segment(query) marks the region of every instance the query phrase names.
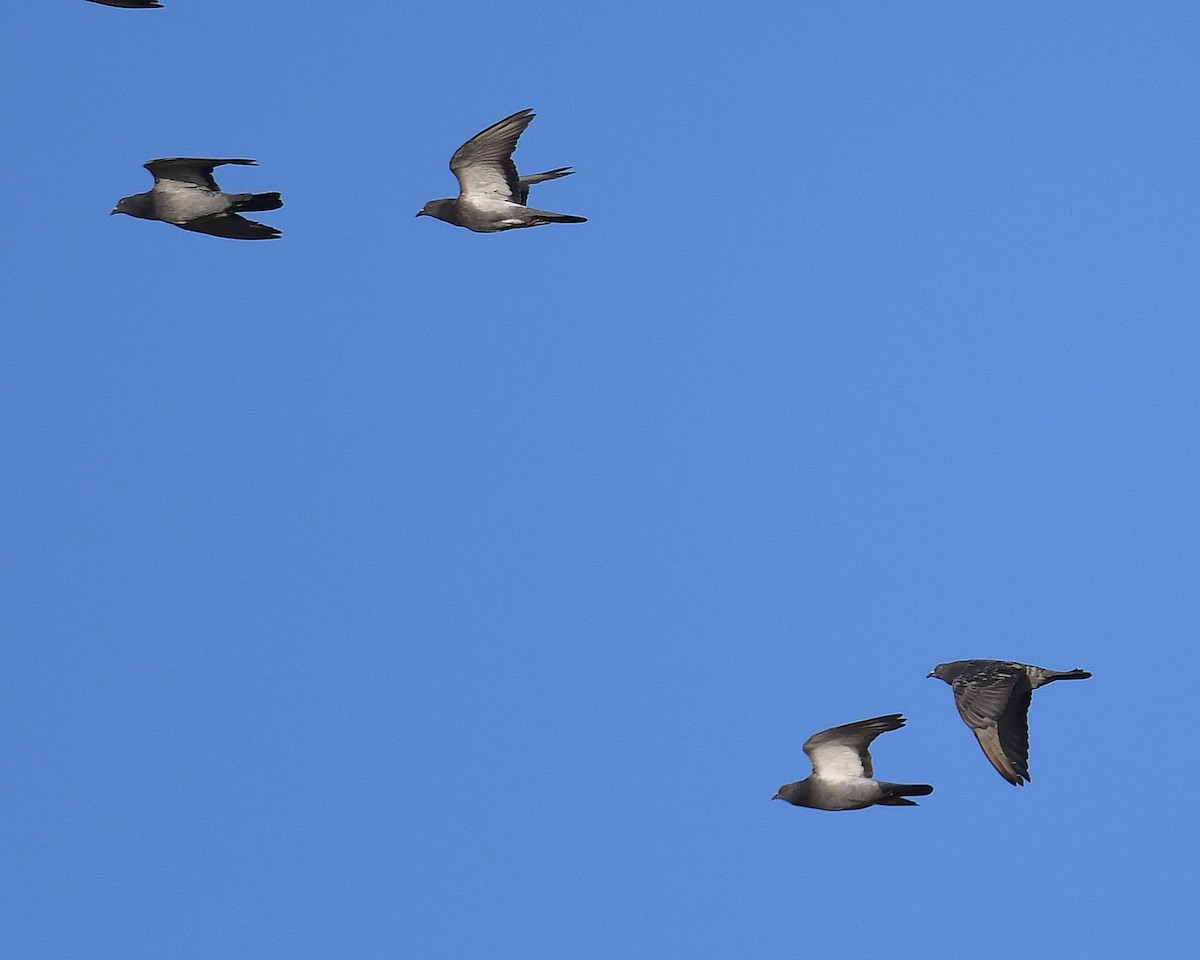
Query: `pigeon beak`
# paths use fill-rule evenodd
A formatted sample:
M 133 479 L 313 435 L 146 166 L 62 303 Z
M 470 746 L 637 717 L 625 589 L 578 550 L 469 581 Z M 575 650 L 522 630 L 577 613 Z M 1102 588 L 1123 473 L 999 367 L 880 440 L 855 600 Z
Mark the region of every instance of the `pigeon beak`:
M 419 211 L 416 215 L 416 217 L 420 217 L 424 215 L 427 215 L 425 211 L 423 210 Z
M 932 678 L 936 675 L 932 671 L 931 672 L 927 674 L 927 678 Z
M 110 211 L 110 216 L 112 215 L 116 215 L 119 211 L 118 209 L 114 208 L 114 209 Z
M 781 794 L 777 792 L 771 799 L 774 800 L 778 799 L 782 799 Z

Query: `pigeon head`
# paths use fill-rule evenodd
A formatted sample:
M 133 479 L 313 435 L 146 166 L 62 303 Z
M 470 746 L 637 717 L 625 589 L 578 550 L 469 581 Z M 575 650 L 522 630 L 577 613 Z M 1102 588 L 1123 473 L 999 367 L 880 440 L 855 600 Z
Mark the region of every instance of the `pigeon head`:
M 455 223 L 454 214 L 457 202 L 455 199 L 440 199 L 428 201 L 416 215 L 417 217 L 424 216 L 429 216 L 446 222 Z
M 795 805 L 802 805 L 808 790 L 808 784 L 806 780 L 782 785 L 772 799 L 782 799 Z
M 927 675 L 927 679 L 935 677 L 943 680 L 948 683 L 952 683 L 962 671 L 965 663 L 959 660 L 958 662 L 944 663 L 939 664 Z
M 153 219 L 154 207 L 152 198 L 147 194 L 140 194 L 132 196 L 121 198 L 109 215 L 113 215 L 121 213 L 140 218 Z

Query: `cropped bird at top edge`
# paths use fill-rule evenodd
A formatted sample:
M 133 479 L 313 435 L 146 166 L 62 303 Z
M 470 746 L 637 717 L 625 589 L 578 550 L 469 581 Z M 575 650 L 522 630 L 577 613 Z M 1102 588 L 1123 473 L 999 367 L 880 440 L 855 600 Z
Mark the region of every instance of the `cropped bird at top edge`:
M 1092 674 L 1084 670 L 1056 671 L 1011 661 L 973 659 L 938 664 L 927 676 L 940 678 L 952 687 L 956 707 L 962 718 L 975 735 L 985 755 L 1000 775 L 1012 785 L 1022 785 L 1031 779 L 1028 767 L 1029 742 L 1028 713 L 1033 690 L 1057 680 L 1090 678 Z
M 274 210 L 284 205 L 279 192 L 230 194 L 222 192 L 212 175 L 214 168 L 221 165 L 257 165 L 252 159 L 163 158 L 143 164 L 154 176 L 154 185 L 150 191 L 121 199 L 111 213 L 123 213 L 137 218 L 163 221 L 187 230 L 226 238 L 250 240 L 275 239 L 282 235 L 278 229 L 241 217 L 238 213 Z
M 137 9 L 161 8 L 163 5 L 155 0 L 90 0 L 90 2 L 98 3 L 114 7 Z
M 524 109 L 494 124 L 468 140 L 451 156 L 450 167 L 460 185 L 459 197 L 428 201 L 417 216 L 429 216 L 482 234 L 555 223 L 584 223 L 587 218 L 542 210 L 526 206 L 530 185 L 567 176 L 575 172 L 569 167 L 562 167 L 534 175 L 520 176 L 512 159 L 519 138 L 536 114 L 530 109 Z
M 905 797 L 930 795 L 934 788 L 926 784 L 901 784 L 873 779 L 873 764 L 869 749 L 871 742 L 882 733 L 901 728 L 907 722 L 901 714 L 892 714 L 834 727 L 812 735 L 803 743 L 803 749 L 812 762 L 813 772 L 806 780 L 783 785 L 772 799 L 782 799 L 794 805 L 827 810 L 844 810 L 861 809 L 874 805 L 917 806 Z

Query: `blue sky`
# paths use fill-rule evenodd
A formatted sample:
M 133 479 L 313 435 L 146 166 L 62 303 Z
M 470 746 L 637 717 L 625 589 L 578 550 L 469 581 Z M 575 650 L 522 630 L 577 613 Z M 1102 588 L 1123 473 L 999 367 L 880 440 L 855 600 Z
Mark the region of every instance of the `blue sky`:
M 50 0 L 11 6 L 0 121 L 7 132 L 3 376 L 4 681 L 0 701 L 6 950 L 23 960 L 487 957 L 491 960 L 841 956 L 867 945 L 900 960 L 965 953 L 977 958 L 1171 955 L 1195 943 L 1194 685 L 1197 668 L 1198 124 L 1200 10 L 1188 2 L 807 4 L 526 4 L 173 0 L 150 12 Z M 471 134 L 525 106 L 538 112 L 515 157 L 530 172 L 572 163 L 578 175 L 535 188 L 535 203 L 591 221 L 482 236 L 413 215 L 454 188 L 448 157 Z M 931 666 L 974 655 L 1093 670 L 1093 680 L 1040 690 L 1032 707 L 1031 786 L 1010 788 L 987 764 Z M 145 160 L 180 155 L 257 158 L 261 166 L 219 171 L 226 190 L 282 191 L 278 242 L 227 241 L 107 213 L 119 198 L 149 188 Z M 919 807 L 828 815 L 769 802 L 778 785 L 808 773 L 800 742 L 817 729 L 896 710 L 910 721 L 874 749 L 881 776 L 936 785 Z

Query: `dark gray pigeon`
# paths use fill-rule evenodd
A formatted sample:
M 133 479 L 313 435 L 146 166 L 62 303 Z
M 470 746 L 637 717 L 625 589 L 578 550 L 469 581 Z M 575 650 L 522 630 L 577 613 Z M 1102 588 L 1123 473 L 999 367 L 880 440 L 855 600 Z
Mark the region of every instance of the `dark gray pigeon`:
M 155 8 L 161 8 L 163 5 L 155 0 L 90 0 L 90 2 L 100 3 L 108 6 L 124 8 L 140 8 L 144 9 Z
M 898 784 L 873 779 L 873 765 L 869 750 L 870 743 L 883 732 L 899 729 L 907 722 L 899 713 L 829 728 L 808 738 L 802 746 L 812 763 L 813 772 L 806 780 L 783 785 L 772 799 L 783 799 L 794 805 L 827 810 L 843 810 L 860 809 L 873 805 L 918 805 L 906 796 L 924 796 L 933 792 L 933 786 L 922 784 Z
M 1029 780 L 1028 759 L 1029 741 L 1027 716 L 1033 690 L 1055 680 L 1091 678 L 1092 674 L 1083 670 L 1056 671 L 1015 662 L 979 659 L 940 663 L 927 675 L 943 680 L 952 686 L 956 706 L 962 718 L 974 733 L 983 751 L 995 769 L 1011 784 L 1020 785 Z
M 455 152 L 450 162 L 450 168 L 460 183 L 460 195 L 456 198 L 429 201 L 416 216 L 428 216 L 478 232 L 487 233 L 554 223 L 583 223 L 586 218 L 541 210 L 525 206 L 531 184 L 559 178 L 574 173 L 568 166 L 537 174 L 521 177 L 511 159 L 519 138 L 536 114 L 526 109 L 494 124 L 470 139 Z
M 279 192 L 226 194 L 221 191 L 212 174 L 215 167 L 228 164 L 255 165 L 255 160 L 242 159 L 166 158 L 152 161 L 144 165 L 154 176 L 154 186 L 150 191 L 121 199 L 111 214 L 123 213 L 134 217 L 167 222 L 187 230 L 228 238 L 253 240 L 278 238 L 282 233 L 275 228 L 241 217 L 237 213 L 273 210 L 283 206 Z

